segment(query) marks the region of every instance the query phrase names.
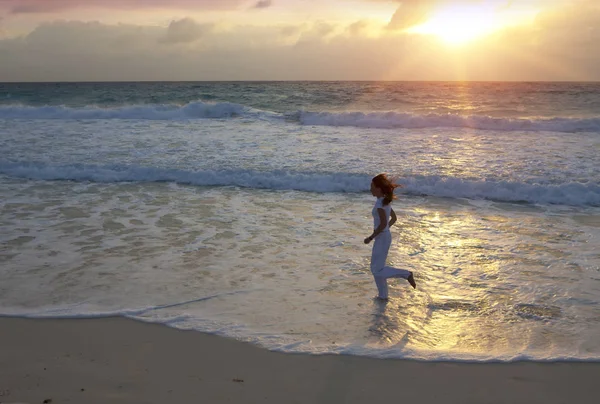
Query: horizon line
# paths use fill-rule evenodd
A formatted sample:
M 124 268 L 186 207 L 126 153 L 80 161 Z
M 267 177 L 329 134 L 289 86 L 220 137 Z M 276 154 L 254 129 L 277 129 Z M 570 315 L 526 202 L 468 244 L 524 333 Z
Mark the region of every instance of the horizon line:
M 93 84 L 110 83 L 114 84 L 119 83 L 295 83 L 374 83 L 378 82 L 399 83 L 584 83 L 589 84 L 600 83 L 600 80 L 376 80 L 372 79 L 346 80 L 310 79 L 278 80 L 253 80 L 248 80 L 76 80 L 63 80 L 53 81 L 49 80 L 35 81 L 0 81 L 0 84 Z

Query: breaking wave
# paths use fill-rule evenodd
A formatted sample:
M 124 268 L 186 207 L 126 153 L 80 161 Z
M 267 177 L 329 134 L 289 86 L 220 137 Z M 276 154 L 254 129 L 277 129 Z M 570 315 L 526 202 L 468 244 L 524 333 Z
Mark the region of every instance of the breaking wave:
M 418 114 L 398 112 L 320 112 L 300 111 L 284 114 L 256 109 L 240 104 L 225 102 L 215 103 L 196 101 L 184 105 L 172 104 L 147 104 L 110 107 L 89 106 L 78 108 L 63 106 L 42 106 L 38 107 L 18 105 L 0 106 L 0 119 L 48 119 L 71 120 L 121 119 L 144 120 L 232 119 L 241 118 L 260 120 L 269 119 L 285 120 L 303 125 L 349 127 L 382 129 L 463 128 L 502 131 L 599 132 L 600 130 L 600 117 L 588 118 L 571 118 L 561 117 L 534 119 L 524 118 L 504 118 L 481 115 L 439 114 Z
M 39 163 L 14 162 L 0 164 L 0 174 L 14 177 L 41 180 L 53 180 L 86 181 L 108 183 L 121 182 L 168 182 L 200 186 L 233 186 L 258 189 L 289 190 L 324 193 L 357 193 L 369 191 L 371 174 L 349 173 L 323 173 L 286 171 L 218 170 L 193 171 L 174 169 L 119 165 L 54 165 Z M 600 206 L 600 184 L 573 182 L 552 184 L 505 181 L 476 180 L 437 176 L 399 177 L 398 181 L 405 187 L 400 191 L 406 194 L 455 198 L 482 199 L 509 202 L 518 202 L 580 206 Z

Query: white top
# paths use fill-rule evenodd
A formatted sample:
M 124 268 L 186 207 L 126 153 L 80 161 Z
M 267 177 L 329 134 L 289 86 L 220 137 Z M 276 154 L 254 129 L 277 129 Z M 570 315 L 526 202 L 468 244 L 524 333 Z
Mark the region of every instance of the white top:
M 372 213 L 374 220 L 374 229 L 376 229 L 380 224 L 380 222 L 378 210 L 379 208 L 384 209 L 386 215 L 387 221 L 386 228 L 385 226 L 384 231 L 388 231 L 389 229 L 389 218 L 391 214 L 391 203 L 384 206 L 383 203 L 384 198 L 382 196 L 381 198 L 377 198 L 376 202 L 373 208 Z

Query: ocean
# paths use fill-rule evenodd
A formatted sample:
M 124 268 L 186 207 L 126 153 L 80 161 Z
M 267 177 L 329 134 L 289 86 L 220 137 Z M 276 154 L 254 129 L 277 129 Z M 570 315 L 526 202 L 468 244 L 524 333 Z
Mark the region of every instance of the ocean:
M 279 351 L 312 354 L 345 354 L 441 361 L 600 360 L 600 83 L 294 82 L 147 82 L 139 83 L 0 83 L 0 316 L 55 318 L 120 316 L 225 336 Z M 393 206 L 398 216 L 388 263 L 415 272 L 416 291 L 403 280 L 390 280 L 390 302 L 375 301 L 377 291 L 369 269 L 370 249 L 362 240 L 372 232 L 370 178 L 385 171 L 403 185 Z

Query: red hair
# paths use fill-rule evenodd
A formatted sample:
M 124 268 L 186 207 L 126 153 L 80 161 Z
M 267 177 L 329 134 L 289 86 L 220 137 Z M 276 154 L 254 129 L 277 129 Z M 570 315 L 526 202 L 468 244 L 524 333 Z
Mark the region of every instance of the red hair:
M 394 189 L 402 186 L 397 184 L 384 173 L 381 173 L 373 178 L 372 181 L 376 187 L 380 189 L 384 195 L 383 205 L 387 205 L 393 201 L 391 200 L 396 199 L 394 193 Z

